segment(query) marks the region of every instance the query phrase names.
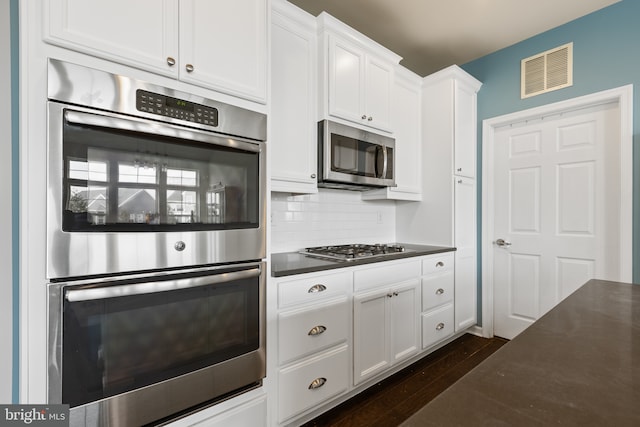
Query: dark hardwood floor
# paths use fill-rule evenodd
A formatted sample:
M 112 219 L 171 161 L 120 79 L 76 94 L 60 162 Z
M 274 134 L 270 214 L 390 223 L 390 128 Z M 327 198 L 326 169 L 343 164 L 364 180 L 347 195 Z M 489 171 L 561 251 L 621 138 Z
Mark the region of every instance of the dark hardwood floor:
M 485 339 L 471 334 L 466 334 L 379 383 L 372 386 L 356 396 L 304 425 L 304 427 L 326 426 L 345 427 L 390 427 L 397 426 L 505 344 L 507 340 L 500 338 Z

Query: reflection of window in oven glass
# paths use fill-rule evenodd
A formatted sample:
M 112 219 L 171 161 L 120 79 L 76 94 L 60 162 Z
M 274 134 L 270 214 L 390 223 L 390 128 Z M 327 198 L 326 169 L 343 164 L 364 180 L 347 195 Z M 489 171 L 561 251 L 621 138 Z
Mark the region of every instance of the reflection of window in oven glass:
M 172 186 L 177 186 L 194 187 L 198 184 L 197 181 L 197 171 L 193 170 L 171 169 L 167 169 L 167 185 Z
M 133 164 L 118 163 L 119 172 L 118 181 L 122 183 L 138 183 L 153 184 L 157 183 L 157 169 L 155 164 L 138 163 L 137 161 Z
M 206 196 L 208 223 L 213 224 L 221 224 L 225 222 L 225 187 L 221 183 L 213 186 L 207 193 Z
M 168 222 L 173 224 L 184 223 L 193 223 L 200 222 L 199 218 L 197 198 L 197 193 L 193 191 L 167 190 L 167 210 Z
M 159 224 L 158 210 L 157 193 L 156 189 L 142 188 L 128 188 L 118 187 L 118 222 L 123 223 L 136 223 Z
M 69 193 L 67 207 L 66 209 L 76 214 L 86 214 L 86 221 L 94 225 L 105 224 L 108 207 L 107 198 L 107 163 L 98 161 L 68 160 L 68 173 Z

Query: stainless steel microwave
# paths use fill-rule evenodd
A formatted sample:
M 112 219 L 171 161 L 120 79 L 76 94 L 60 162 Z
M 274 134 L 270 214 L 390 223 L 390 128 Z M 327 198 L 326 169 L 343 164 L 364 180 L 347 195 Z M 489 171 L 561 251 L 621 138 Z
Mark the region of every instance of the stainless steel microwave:
M 395 186 L 395 142 L 393 138 L 348 126 L 328 120 L 318 122 L 318 186 L 328 188 L 339 188 L 355 190 L 364 190 L 377 187 L 386 187 Z

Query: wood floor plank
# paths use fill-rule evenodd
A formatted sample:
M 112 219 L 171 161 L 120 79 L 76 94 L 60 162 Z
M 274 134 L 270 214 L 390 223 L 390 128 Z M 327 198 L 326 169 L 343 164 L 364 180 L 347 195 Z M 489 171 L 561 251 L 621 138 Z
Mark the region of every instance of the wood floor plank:
M 441 349 L 437 350 L 390 377 L 370 387 L 348 401 L 307 423 L 303 427 L 329 426 L 334 427 L 388 427 L 398 425 L 451 385 L 483 360 L 501 347 L 507 341 L 499 338 L 487 339 L 469 334 L 465 334 Z

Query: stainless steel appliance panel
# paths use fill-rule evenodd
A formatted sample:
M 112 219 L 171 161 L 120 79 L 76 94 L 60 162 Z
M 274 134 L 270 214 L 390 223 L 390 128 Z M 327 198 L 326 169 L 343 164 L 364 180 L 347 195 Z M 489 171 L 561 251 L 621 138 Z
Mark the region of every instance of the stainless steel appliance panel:
M 395 186 L 395 140 L 389 137 L 369 132 L 328 120 L 318 122 L 318 169 L 319 173 L 318 186 L 330 188 L 339 188 L 355 190 L 366 190 L 375 187 L 384 187 Z
M 147 277 L 140 275 L 114 279 L 50 284 L 48 293 L 49 313 L 49 402 L 71 404 L 71 426 L 139 426 L 165 418 L 184 415 L 199 405 L 212 403 L 258 386 L 266 374 L 265 287 L 264 262 L 155 275 Z
M 63 99 L 65 103 L 54 101 L 48 102 L 47 278 L 53 279 L 206 265 L 263 259 L 266 255 L 266 152 L 264 142 L 250 138 L 265 138 L 264 115 L 150 85 L 134 80 L 51 60 L 50 65 L 50 97 Z M 92 186 L 101 188 L 100 201 L 96 195 L 91 202 L 112 203 L 111 212 L 107 207 L 92 213 L 93 219 L 84 226 L 67 228 L 66 224 L 73 213 L 68 207 L 71 197 L 69 169 L 76 153 L 65 153 L 65 127 L 74 126 L 87 134 L 75 138 L 88 143 L 84 150 L 96 158 L 112 156 L 115 166 L 137 162 L 137 157 L 152 156 L 155 162 L 163 155 L 171 162 L 184 166 L 175 169 L 198 169 L 194 164 L 208 156 L 193 154 L 194 160 L 182 158 L 181 146 L 196 145 L 204 153 L 210 150 L 213 159 L 210 167 L 223 178 L 201 182 L 191 193 L 200 207 L 179 217 L 175 212 L 170 220 L 163 220 L 162 209 L 143 210 L 130 214 L 130 224 L 113 215 L 124 215 L 124 198 L 118 191 L 138 189 L 142 193 L 158 193 L 161 207 L 166 211 L 170 203 L 167 180 L 137 185 L 121 183 L 114 178 L 86 178 L 83 185 L 88 194 Z M 136 86 L 196 101 L 216 108 L 218 127 L 207 125 L 195 113 L 187 120 L 165 116 L 182 114 L 182 109 L 165 106 L 159 114 L 142 112 L 135 108 Z M 120 138 L 120 147 L 131 142 L 131 159 L 121 160 L 128 151 L 109 146 L 108 132 L 116 134 L 114 141 Z M 253 153 L 256 163 L 242 163 L 237 158 L 243 153 Z M 73 105 L 65 102 L 79 103 L 117 110 L 113 112 Z M 85 157 L 75 162 L 85 167 L 92 162 Z M 229 164 L 213 164 L 226 156 L 230 157 Z M 247 134 L 247 138 L 220 133 Z M 167 149 L 172 143 L 174 156 Z M 86 218 L 90 212 L 79 212 Z M 142 160 L 140 168 L 148 166 Z

